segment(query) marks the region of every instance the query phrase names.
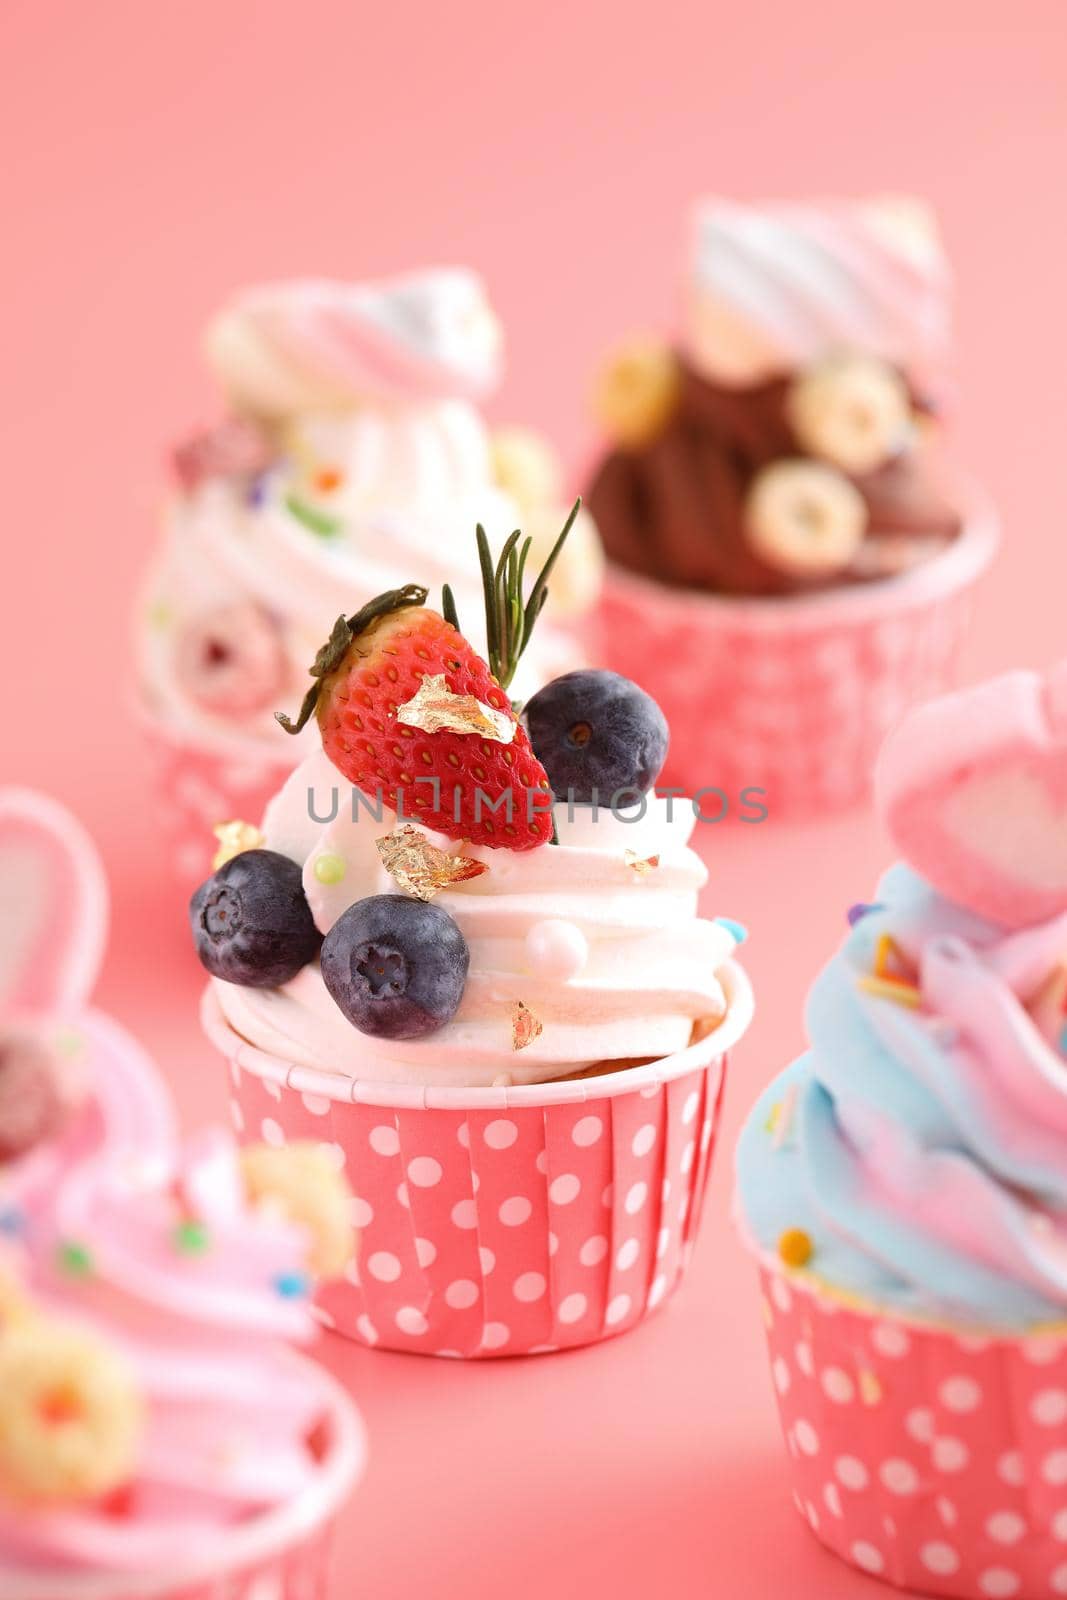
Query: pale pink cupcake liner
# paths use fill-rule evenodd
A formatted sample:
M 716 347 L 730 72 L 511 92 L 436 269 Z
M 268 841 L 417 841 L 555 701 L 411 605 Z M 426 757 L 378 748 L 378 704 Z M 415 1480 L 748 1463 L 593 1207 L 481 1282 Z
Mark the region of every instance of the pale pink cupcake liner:
M 609 1075 L 533 1086 L 453 1089 L 371 1083 L 299 1067 L 255 1048 L 230 1030 L 210 989 L 203 1010 L 205 1031 L 231 1064 L 233 1116 L 240 1136 L 273 1144 L 312 1138 L 330 1147 L 354 1191 L 353 1220 L 361 1235 L 358 1265 L 344 1282 L 322 1290 L 322 1321 L 367 1345 L 454 1357 L 524 1355 L 589 1344 L 633 1327 L 665 1300 L 681 1280 L 693 1249 L 717 1130 L 728 1053 L 747 1028 L 752 1012 L 751 991 L 741 970 L 729 964 L 722 974 L 730 1002 L 728 1015 L 712 1035 L 670 1058 Z
M 366 1444 L 362 1424 L 344 1391 L 323 1372 L 315 1371 L 315 1381 L 321 1385 L 329 1405 L 319 1473 L 303 1494 L 270 1513 L 235 1526 L 210 1552 L 191 1549 L 185 1562 L 162 1571 L 97 1574 L 65 1570 L 54 1574 L 6 1569 L 0 1560 L 0 1593 L 4 1600 L 322 1600 L 326 1596 L 337 1518 L 366 1464 Z M 306 1359 L 294 1356 L 293 1361 L 310 1368 Z
M 218 823 L 238 818 L 259 825 L 267 804 L 290 775 L 296 760 L 271 759 L 234 741 L 199 742 L 143 712 L 138 716 L 153 760 L 155 823 L 176 877 L 191 888 L 209 875 L 217 844 L 212 831 Z
M 990 563 L 997 544 L 996 517 L 985 508 L 974 512 L 958 540 L 941 555 L 899 576 L 813 595 L 772 600 L 722 597 L 669 588 L 611 566 L 603 591 L 601 652 L 604 664 L 634 679 L 660 703 L 671 727 L 670 751 L 659 788 L 672 786 L 691 796 L 702 788 L 724 790 L 731 818 L 742 816 L 742 790 L 761 787 L 770 816 L 815 813 L 859 803 L 868 793 L 874 760 L 885 734 L 911 705 L 950 686 L 970 615 L 974 587 Z M 710 792 L 701 803 L 708 820 L 719 820 L 724 803 Z
M 844 1561 L 888 1583 L 929 1594 L 979 1600 L 1050 1600 L 1067 1594 L 1067 1333 L 1029 1337 L 977 1337 L 846 1305 L 762 1258 L 761 1279 L 773 1379 L 789 1454 L 798 1509 L 820 1541 Z

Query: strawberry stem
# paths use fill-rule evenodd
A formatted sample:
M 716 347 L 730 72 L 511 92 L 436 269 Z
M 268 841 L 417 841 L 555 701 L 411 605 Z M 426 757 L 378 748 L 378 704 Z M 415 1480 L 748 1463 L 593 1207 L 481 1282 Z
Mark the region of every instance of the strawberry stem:
M 517 530 L 508 537 L 494 566 L 485 529 L 479 523 L 476 535 L 484 594 L 489 667 L 503 689 L 509 687 L 521 657 L 532 635 L 536 621 L 548 598 L 548 579 L 576 519 L 581 503 L 579 498 L 574 503 L 563 528 L 524 602 L 523 591 L 527 561 L 534 541 Z
M 403 608 L 424 605 L 429 591 L 421 585 L 409 584 L 399 589 L 388 591 L 369 602 L 350 617 L 339 616 L 328 640 L 320 648 L 309 670 L 314 681 L 305 696 L 296 719 L 291 719 L 285 712 L 275 712 L 275 718 L 288 734 L 299 733 L 315 712 L 323 680 L 340 666 L 352 643 L 373 621 Z

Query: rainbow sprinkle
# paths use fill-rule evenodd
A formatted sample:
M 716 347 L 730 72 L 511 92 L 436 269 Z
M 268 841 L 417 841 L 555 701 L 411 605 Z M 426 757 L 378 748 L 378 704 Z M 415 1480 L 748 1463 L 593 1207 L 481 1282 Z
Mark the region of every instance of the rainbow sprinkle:
M 783 1232 L 778 1242 L 778 1255 L 786 1266 L 797 1269 L 804 1267 L 814 1254 L 814 1246 L 810 1236 L 804 1229 L 792 1228 Z
M 65 1241 L 58 1246 L 56 1254 L 57 1265 L 61 1271 L 76 1277 L 86 1277 L 92 1274 L 94 1267 L 92 1255 L 86 1246 L 75 1241 Z
M 186 1255 L 202 1255 L 210 1249 L 210 1236 L 206 1225 L 198 1219 L 186 1218 L 179 1223 L 174 1230 L 173 1239 L 174 1248 L 178 1253 Z
M 918 987 L 899 979 L 887 979 L 872 975 L 861 975 L 857 981 L 860 989 L 877 997 L 893 1000 L 912 1009 L 918 1009 L 922 1003 L 922 996 Z
M 274 1279 L 273 1284 L 274 1289 L 283 1299 L 297 1299 L 309 1297 L 311 1289 L 310 1280 L 306 1274 L 295 1271 L 281 1274 Z
M 22 1233 L 25 1226 L 25 1216 L 17 1207 L 11 1206 L 0 1209 L 0 1234 L 9 1237 L 17 1237 Z
M 285 506 L 293 517 L 318 536 L 326 538 L 334 537 L 341 531 L 343 524 L 340 519 L 316 508 L 300 497 L 294 494 L 290 494 L 285 497 Z
M 848 908 L 846 914 L 849 925 L 853 927 L 867 915 L 873 912 L 883 909 L 883 906 L 877 903 L 866 903 L 860 902 L 852 905 Z
M 897 944 L 889 933 L 879 936 L 875 949 L 874 973 L 860 976 L 857 981 L 860 989 L 877 997 L 889 999 L 917 1010 L 922 1004 L 922 995 L 916 983 L 893 968 L 893 964 L 906 967 L 906 962 Z

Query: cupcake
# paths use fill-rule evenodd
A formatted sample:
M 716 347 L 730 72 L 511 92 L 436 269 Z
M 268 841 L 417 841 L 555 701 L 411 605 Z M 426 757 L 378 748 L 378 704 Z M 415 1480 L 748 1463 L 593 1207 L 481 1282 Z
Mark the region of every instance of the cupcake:
M 367 285 L 303 280 L 246 290 L 226 305 L 208 329 L 205 353 L 225 399 L 225 419 L 176 448 L 164 544 L 145 587 L 137 620 L 139 705 L 161 763 L 160 802 L 168 814 L 179 855 L 195 881 L 205 867 L 202 824 L 246 817 L 258 822 L 263 804 L 301 755 L 274 723 L 274 711 L 293 697 L 341 604 L 347 611 L 418 574 L 432 585 L 448 574 L 459 600 L 481 592 L 471 532 L 478 521 L 504 536 L 522 515 L 545 555 L 560 522 L 557 464 L 547 444 L 522 428 L 490 433 L 478 407 L 500 377 L 501 335 L 480 279 L 469 271 L 440 268 Z M 587 515 L 559 574 L 573 616 L 587 609 L 598 587 L 598 545 Z M 533 686 L 577 659 L 567 626 L 545 630 L 527 666 Z
M 521 574 L 530 550 L 511 541 L 495 564 L 483 539 L 490 660 L 482 660 L 459 627 L 460 615 L 385 598 L 341 626 L 322 653 L 299 720 L 316 724 L 321 747 L 305 759 L 266 810 L 263 847 L 236 853 L 193 896 L 190 919 L 199 956 L 212 977 L 202 1010 L 207 1033 L 230 1063 L 238 1127 L 275 1145 L 316 1138 L 343 1152 L 363 1243 L 357 1277 L 324 1291 L 323 1307 L 337 1329 L 369 1345 L 464 1357 L 524 1354 L 589 1343 L 634 1326 L 676 1287 L 693 1247 L 714 1140 L 727 1051 L 744 1031 L 752 1009 L 748 985 L 731 958 L 745 931 L 729 919 L 701 920 L 696 903 L 707 874 L 688 842 L 696 820 L 691 804 L 654 793 L 669 737 L 659 706 L 631 680 L 606 672 L 569 672 L 537 692 L 519 717 L 507 691 L 546 592 L 543 572 L 524 601 Z
M 851 908 L 851 931 L 812 989 L 807 1018 L 811 1049 L 772 1084 L 748 1119 L 740 1144 L 738 1206 L 744 1238 L 758 1259 L 773 1372 L 800 1510 L 823 1543 L 848 1562 L 891 1583 L 940 1595 L 1033 1599 L 1067 1592 L 1067 1172 L 1065 1168 L 1067 1032 L 1067 875 L 1064 870 L 1062 811 L 1067 754 L 1067 664 L 1045 677 L 1019 671 L 918 709 L 887 740 L 875 776 L 882 815 L 904 857 L 879 882 L 871 903 Z
M 310 1221 L 316 1210 L 348 1216 L 336 1168 L 300 1149 L 237 1152 L 227 1134 L 202 1135 L 178 1158 L 151 1167 L 137 1148 L 114 1141 L 106 1159 L 70 1159 L 70 1149 L 45 1143 L 14 1167 L 0 1167 L 7 1250 L 0 1283 L 0 1580 L 6 1600 L 76 1600 L 80 1597 L 215 1596 L 224 1582 L 227 1594 L 298 1599 L 325 1581 L 332 1522 L 350 1488 L 364 1453 L 360 1428 L 349 1402 L 325 1372 L 287 1347 L 311 1340 L 317 1327 L 308 1298 L 319 1253 L 339 1262 L 331 1232 Z
M 854 204 L 747 206 L 715 199 L 697 207 L 679 340 L 636 339 L 614 354 L 600 375 L 595 403 L 610 444 L 593 471 L 587 497 L 611 562 L 603 621 L 603 647 L 609 666 L 625 656 L 669 714 L 676 735 L 665 778 L 689 790 L 715 784 L 736 816 L 745 789 L 759 788 L 771 813 L 811 811 L 854 802 L 865 794 L 880 739 L 911 702 L 947 687 L 975 581 L 987 565 L 996 542 L 990 514 L 944 465 L 940 442 L 949 295 L 948 271 L 932 218 L 916 201 L 886 199 Z
M 225 1133 L 206 1133 L 181 1150 L 168 1097 L 153 1064 L 118 1024 L 87 1007 L 83 988 L 98 961 L 103 923 L 98 864 L 77 824 L 43 797 L 7 790 L 0 797 L 0 866 L 14 930 L 29 925 L 47 937 L 13 949 L 18 961 L 47 952 L 31 979 L 22 966 L 5 990 L 0 1018 L 0 1592 L 9 1600 L 213 1600 L 223 1582 L 236 1600 L 264 1594 L 295 1600 L 324 1583 L 332 1522 L 363 1457 L 359 1424 L 347 1400 L 319 1368 L 286 1348 L 315 1334 L 310 1294 L 318 1276 L 345 1271 L 354 1255 L 350 1192 L 318 1146 L 238 1151 Z

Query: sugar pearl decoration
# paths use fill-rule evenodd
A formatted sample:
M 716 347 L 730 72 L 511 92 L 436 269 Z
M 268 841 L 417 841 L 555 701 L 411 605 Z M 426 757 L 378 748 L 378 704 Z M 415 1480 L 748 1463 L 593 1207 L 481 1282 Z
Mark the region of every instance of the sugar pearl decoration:
M 531 973 L 565 982 L 570 981 L 583 970 L 588 960 L 589 950 L 587 939 L 579 926 L 562 919 L 547 919 L 533 925 L 527 934 L 525 946 L 528 967 Z

